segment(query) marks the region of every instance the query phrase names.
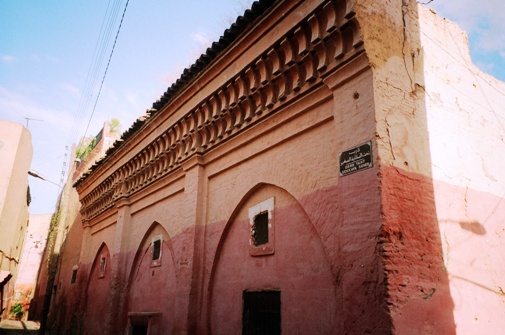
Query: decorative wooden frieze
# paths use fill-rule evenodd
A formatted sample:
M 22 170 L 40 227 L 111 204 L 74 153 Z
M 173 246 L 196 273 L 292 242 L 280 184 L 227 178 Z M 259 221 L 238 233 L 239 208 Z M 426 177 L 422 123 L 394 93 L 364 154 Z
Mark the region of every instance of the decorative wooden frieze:
M 84 220 L 90 220 L 113 206 L 119 198 L 127 197 L 171 172 L 189 157 L 197 153 L 202 154 L 228 137 L 267 115 L 291 96 L 297 94 L 302 88 L 313 84 L 324 74 L 328 67 L 337 65 L 346 54 L 358 51 L 363 42 L 358 23 L 349 1 L 327 1 L 255 59 L 226 83 L 204 99 L 142 150 L 132 159 L 114 172 L 97 187 L 81 199 L 82 205 L 81 212 Z

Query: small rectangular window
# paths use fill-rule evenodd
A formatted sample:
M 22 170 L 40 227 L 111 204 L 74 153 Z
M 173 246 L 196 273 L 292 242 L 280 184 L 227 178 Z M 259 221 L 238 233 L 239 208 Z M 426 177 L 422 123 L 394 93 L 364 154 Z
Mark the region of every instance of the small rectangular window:
M 281 296 L 280 291 L 263 291 L 255 292 L 243 291 L 243 318 L 242 323 L 243 327 L 242 332 L 243 335 L 281 335 Z
M 106 264 L 106 258 L 105 256 L 101 256 L 100 261 L 99 274 L 99 278 L 103 278 L 105 276 Z
M 153 240 L 153 244 L 152 261 L 157 260 L 160 258 L 161 254 L 161 240 L 155 240 L 154 242 Z
M 275 204 L 274 197 L 271 197 L 249 208 L 248 213 L 250 227 L 249 244 L 249 254 L 252 256 L 265 256 L 274 254 L 275 250 L 275 236 L 274 232 L 275 222 L 274 206 Z
M 72 273 L 71 282 L 72 284 L 76 282 L 77 270 L 73 270 Z
M 252 237 L 254 246 L 258 246 L 269 243 L 268 212 L 262 212 L 254 217 L 253 232 Z
M 152 239 L 151 248 L 151 267 L 157 267 L 161 266 L 161 262 L 163 250 L 163 235 L 159 234 L 161 235 L 154 236 Z

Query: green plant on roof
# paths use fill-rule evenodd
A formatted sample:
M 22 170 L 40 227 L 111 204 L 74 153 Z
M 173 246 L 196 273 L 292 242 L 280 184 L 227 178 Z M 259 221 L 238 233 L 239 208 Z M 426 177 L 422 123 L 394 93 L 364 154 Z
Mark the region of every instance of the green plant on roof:
M 118 134 L 121 132 L 122 128 L 122 126 L 118 118 L 112 118 L 109 123 L 110 129 L 111 132 L 114 133 Z
M 90 153 L 96 145 L 96 138 L 92 138 L 91 140 L 87 141 L 81 141 L 80 145 L 79 146 L 76 150 L 76 157 L 80 159 L 81 161 L 85 161 L 88 157 Z
M 20 320 L 23 314 L 23 304 L 19 303 L 17 303 L 13 305 L 10 310 L 10 313 L 16 317 L 16 319 Z

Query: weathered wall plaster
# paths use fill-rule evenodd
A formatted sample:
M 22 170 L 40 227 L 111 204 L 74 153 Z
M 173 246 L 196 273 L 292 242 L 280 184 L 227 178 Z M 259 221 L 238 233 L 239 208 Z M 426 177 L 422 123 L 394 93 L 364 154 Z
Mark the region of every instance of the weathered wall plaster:
M 476 68 L 470 57 L 467 36 L 457 25 L 436 15 L 425 7 L 420 7 L 420 17 L 422 52 L 424 61 L 425 101 L 428 113 L 428 126 L 436 207 L 444 252 L 444 264 L 450 280 L 450 287 L 455 304 L 454 315 L 458 334 L 496 333 L 497 329 L 505 329 L 505 321 L 501 316 L 505 314 L 505 255 L 502 248 L 505 243 L 505 133 L 505 83 L 498 80 Z
M 16 302 L 10 299 L 14 297 L 14 287 L 17 279 L 23 244 L 29 221 L 28 202 L 28 172 L 30 168 L 33 152 L 31 140 L 31 133 L 21 124 L 0 120 L 0 271 L 5 275 L 9 273 L 13 277 L 0 288 L 3 292 L 2 297 L 3 318 L 9 315 L 10 306 Z
M 423 61 L 432 54 L 423 48 L 422 23 L 426 14 L 414 1 L 376 1 L 368 0 L 327 2 L 313 1 L 280 1 L 249 31 L 197 76 L 198 85 L 190 85 L 155 106 L 160 109 L 136 125 L 135 134 L 109 154 L 88 177 L 76 183 L 83 207 L 77 221 L 83 225 L 79 263 L 79 280 L 87 289 L 87 300 L 80 304 L 83 293 L 71 296 L 82 315 L 73 317 L 97 317 L 90 325 L 81 322 L 84 333 L 101 330 L 106 333 L 130 332 L 134 324 L 144 324 L 158 331 L 180 334 L 241 333 L 243 290 L 281 290 L 282 332 L 354 334 L 445 334 L 464 333 L 462 319 L 468 313 L 454 293 L 467 288 L 456 283 L 456 275 L 466 279 L 463 267 L 453 267 L 451 255 L 462 258 L 468 255 L 448 247 L 458 238 L 455 224 L 439 219 L 461 208 L 464 202 L 444 195 L 453 191 L 465 201 L 468 219 L 457 224 L 466 232 L 482 235 L 483 217 L 478 208 L 503 213 L 493 190 L 499 189 L 496 170 L 487 169 L 488 189 L 470 192 L 467 186 L 444 176 L 451 165 L 434 150 L 445 141 L 436 127 L 445 112 L 431 111 L 434 94 L 431 65 Z M 275 229 L 272 250 L 265 254 L 251 252 L 251 230 L 249 208 L 274 197 L 271 226 Z M 347 176 L 339 176 L 339 154 L 369 140 L 373 149 L 373 167 Z M 163 236 L 161 265 L 152 266 L 153 237 Z M 108 250 L 110 270 L 100 279 L 97 275 L 100 254 Z M 446 118 L 462 122 L 460 114 L 449 110 Z M 494 213 L 485 231 L 501 219 Z M 497 253 L 491 246 L 485 249 L 489 260 Z M 486 276 L 478 288 L 499 277 Z M 467 201 L 479 197 L 474 208 Z M 478 297 L 492 294 L 487 289 Z M 487 205 L 487 198 L 497 206 Z

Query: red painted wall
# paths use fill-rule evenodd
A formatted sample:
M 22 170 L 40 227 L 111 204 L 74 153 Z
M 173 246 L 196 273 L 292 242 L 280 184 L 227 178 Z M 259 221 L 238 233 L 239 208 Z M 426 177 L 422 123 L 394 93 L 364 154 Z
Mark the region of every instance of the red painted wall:
M 398 334 L 406 334 L 410 332 L 418 334 L 455 334 L 454 320 L 452 315 L 454 304 L 452 300 L 448 283 L 448 277 L 443 261 L 443 254 L 434 197 L 433 183 L 431 178 L 392 167 L 383 167 L 381 171 L 382 175 L 382 197 L 383 223 L 381 235 L 381 241 L 387 279 L 388 283 L 389 301 L 392 315 L 395 320 L 395 327 Z
M 110 321 L 108 318 L 110 315 L 110 309 L 115 307 L 107 304 L 110 292 L 111 270 L 112 267 L 109 249 L 105 244 L 98 250 L 88 278 L 88 284 L 86 290 L 86 304 L 84 318 L 85 322 L 84 327 L 84 334 L 98 334 L 102 333 Z M 100 264 L 102 255 L 106 260 L 105 272 L 100 272 Z
M 173 333 L 175 322 L 174 318 L 176 307 L 175 293 L 177 288 L 176 276 L 173 258 L 173 250 L 172 243 L 165 229 L 159 223 L 154 223 L 152 227 L 147 232 L 144 239 L 137 252 L 129 280 L 127 311 L 131 313 L 147 311 L 157 311 L 162 312 L 161 317 L 159 321 L 158 330 L 160 334 L 166 334 Z M 152 238 L 161 236 L 163 241 L 161 245 L 161 257 L 155 265 L 152 261 L 152 255 L 153 249 L 152 242 Z
M 406 62 L 399 68 L 387 61 L 402 59 L 385 53 L 384 63 L 367 58 L 385 51 L 377 47 L 366 54 L 351 3 L 341 2 L 322 4 L 317 1 L 281 2 L 262 25 L 248 36 L 251 46 L 243 43 L 232 48 L 199 78 L 198 88 L 190 85 L 163 110 L 136 127 L 138 132 L 123 144 L 80 185 L 85 229 L 81 257 L 83 269 L 90 269 L 85 313 L 86 333 L 123 333 L 141 315 L 160 313 L 157 331 L 178 334 L 234 334 L 242 331 L 243 290 L 281 290 L 282 331 L 286 334 L 453 334 L 455 329 L 452 313 L 454 307 L 442 258 L 443 253 L 430 171 L 428 141 L 423 108 L 418 106 L 413 93 L 390 87 L 390 79 L 412 79 L 393 70 L 408 71 Z M 211 126 L 200 134 L 213 140 L 198 148 L 196 119 L 218 95 L 224 97 L 231 84 L 222 78 L 235 76 L 237 69 L 246 68 L 254 58 L 260 66 L 268 58 L 271 62 L 260 72 L 263 87 L 253 87 L 257 92 L 265 92 L 270 105 L 244 121 L 227 112 L 240 110 L 247 90 L 242 77 L 236 79 L 243 95 L 227 111 L 215 109 Z M 251 256 L 249 208 L 274 197 L 272 253 Z M 347 176 L 339 176 L 339 154 L 369 140 L 373 148 L 373 167 Z M 283 62 L 267 37 L 275 36 L 286 46 L 303 46 L 309 36 L 314 47 L 293 56 L 308 58 L 284 74 L 279 71 L 267 72 Z M 386 31 L 404 33 L 402 4 L 377 12 L 366 31 L 377 35 L 376 25 L 395 23 Z M 398 151 L 416 154 L 419 162 L 406 159 L 399 162 L 406 167 L 422 163 L 424 175 L 393 167 Z M 162 266 L 151 267 L 152 237 L 164 236 Z M 332 13 L 345 15 L 338 20 L 353 19 L 336 34 L 321 40 L 332 20 Z M 108 246 L 111 272 L 96 278 L 102 245 Z M 299 39 L 284 41 L 286 34 L 301 19 L 307 19 L 303 26 L 311 29 L 310 34 L 291 32 Z M 170 154 L 179 159 L 173 167 L 161 164 Z M 372 2 L 363 1 L 356 9 L 366 13 Z M 187 117 L 188 110 L 199 107 L 204 100 L 204 108 Z M 293 83 L 302 85 L 275 95 Z M 391 50 L 403 55 L 405 44 Z M 329 43 L 340 37 L 344 35 L 342 45 Z M 180 143 L 193 143 L 198 153 Z M 238 121 L 236 128 L 224 128 Z M 203 98 L 207 93 L 213 97 L 208 101 Z M 269 76 L 279 75 L 272 83 Z M 311 16 L 319 10 L 322 16 Z
M 287 334 L 320 334 L 329 333 L 336 327 L 338 314 L 336 290 L 332 272 L 323 246 L 313 225 L 304 211 L 294 198 L 285 191 L 272 186 L 266 186 L 253 194 L 240 207 L 236 216 L 229 222 L 221 239 L 213 270 L 211 288 L 211 302 L 208 307 L 210 318 L 210 328 L 213 334 L 236 334 L 242 331 L 242 291 L 247 290 L 253 291 L 268 290 L 281 290 L 282 331 Z M 274 255 L 251 256 L 249 242 L 251 229 L 247 213 L 247 208 L 270 197 L 274 197 L 276 205 L 273 215 L 273 228 L 275 232 Z
M 59 313 L 52 313 L 49 317 L 49 323 L 53 328 L 53 333 L 69 333 L 71 330 L 75 332 L 82 330 L 82 320 L 84 295 L 90 266 L 86 267 L 79 262 L 83 235 L 83 229 L 80 221 L 77 220 L 70 228 L 67 234 L 59 256 L 58 271 L 54 284 L 58 287 L 52 298 L 53 309 L 57 309 Z M 77 270 L 75 282 L 71 283 L 73 271 Z

